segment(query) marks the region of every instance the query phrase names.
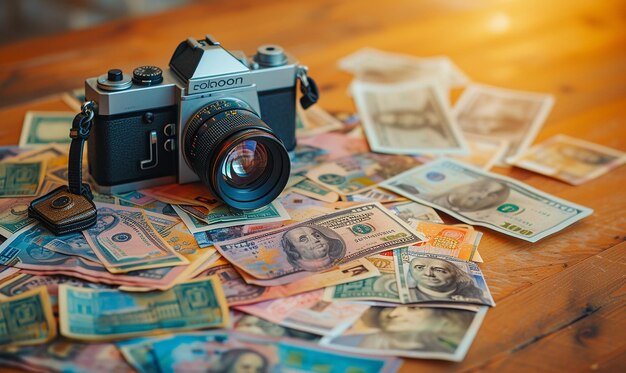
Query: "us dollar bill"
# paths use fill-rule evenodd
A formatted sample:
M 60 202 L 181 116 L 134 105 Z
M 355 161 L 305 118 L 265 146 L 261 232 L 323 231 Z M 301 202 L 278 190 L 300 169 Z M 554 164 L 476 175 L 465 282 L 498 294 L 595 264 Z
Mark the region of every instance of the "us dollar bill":
M 188 264 L 188 260 L 170 247 L 165 240 L 161 237 L 148 220 L 142 210 L 126 207 L 97 203 L 98 217 L 96 224 L 83 232 L 88 243 L 96 255 L 109 271 L 113 273 L 126 273 L 134 270 L 165 267 Z
M 59 144 L 68 144 L 72 141 L 68 134 L 71 128 L 75 113 L 71 112 L 47 112 L 29 111 L 26 115 L 23 124 L 19 144 L 22 147 L 34 147 L 43 146 L 54 143 Z
M 373 84 L 356 81 L 352 83 L 352 94 L 357 106 L 366 136 L 372 150 L 377 152 L 393 154 L 467 154 L 469 149 L 443 95 L 438 86 L 432 82 L 416 82 L 388 85 Z
M 215 277 L 207 277 L 179 284 L 164 292 L 127 293 L 116 290 L 108 290 L 79 288 L 63 284 L 59 288 L 59 314 L 61 334 L 70 338 L 93 341 L 124 338 L 193 329 L 224 327 L 229 323 L 228 307 L 219 280 Z
M 399 294 L 403 304 L 436 302 L 457 303 L 469 303 L 494 306 L 495 304 L 486 284 L 483 274 L 475 263 L 450 256 L 422 252 L 419 247 L 408 247 L 395 250 L 394 260 Z
M 5 298 L 0 298 L 0 313 L 1 317 L 0 338 L 0 347 L 31 345 L 45 343 L 53 339 L 56 335 L 56 322 L 53 315 L 52 309 L 47 291 L 45 287 L 39 287 L 14 296 Z
M 423 241 L 423 237 L 411 229 L 379 203 L 372 203 L 342 210 L 306 221 L 266 232 L 216 244 L 216 247 L 224 257 L 240 269 L 255 278 L 277 281 L 271 285 L 282 285 L 310 275 L 310 272 L 320 272 L 350 261 L 390 249 L 413 244 Z
M 14 198 L 10 199 L 0 199 L 0 235 L 8 238 L 10 236 L 14 233 L 27 226 L 35 224 L 35 219 L 28 217 L 28 207 L 32 199 L 30 198 Z
M 383 182 L 381 186 L 420 203 L 436 208 L 468 224 L 483 226 L 514 237 L 533 242 L 555 233 L 591 214 L 594 210 L 559 198 L 538 190 L 516 180 L 484 171 L 460 162 L 447 159 L 441 159 L 415 168 Z

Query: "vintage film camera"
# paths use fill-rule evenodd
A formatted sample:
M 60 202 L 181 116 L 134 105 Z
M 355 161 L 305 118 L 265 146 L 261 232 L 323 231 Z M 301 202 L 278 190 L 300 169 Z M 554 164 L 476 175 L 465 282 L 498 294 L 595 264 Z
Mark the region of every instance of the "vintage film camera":
M 254 56 L 248 58 L 241 52 L 229 52 L 209 35 L 202 40 L 188 39 L 178 45 L 165 72 L 156 66 L 140 66 L 130 75 L 113 68 L 100 77 L 87 79 L 85 83 L 86 100 L 95 102 L 97 110 L 92 133 L 88 141 L 88 157 L 90 173 L 98 192 L 119 193 L 174 182 L 185 183 L 201 180 L 212 195 L 235 208 L 252 209 L 266 205 L 278 196 L 286 184 L 290 171 L 288 151 L 295 147 L 296 93 L 297 79 L 303 95 L 300 101 L 305 108 L 317 101 L 317 88 L 313 80 L 306 76 L 307 69 L 276 45 L 261 45 Z

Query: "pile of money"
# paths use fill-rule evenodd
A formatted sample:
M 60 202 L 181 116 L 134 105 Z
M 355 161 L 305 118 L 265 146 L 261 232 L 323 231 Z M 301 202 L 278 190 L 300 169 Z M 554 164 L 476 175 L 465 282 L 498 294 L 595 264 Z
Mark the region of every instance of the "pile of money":
M 466 355 L 489 308 L 496 305 L 481 269 L 480 242 L 486 232 L 477 230 L 476 225 L 518 239 L 534 242 L 562 230 L 592 213 L 590 209 L 535 189 L 519 181 L 488 171 L 491 166 L 507 162 L 578 185 L 624 163 L 624 153 L 562 136 L 529 149 L 553 102 L 550 96 L 509 91 L 473 84 L 447 57 L 419 58 L 366 49 L 340 60 L 339 67 L 356 75 L 351 90 L 359 115 L 331 114 L 318 107 L 297 113 L 298 146 L 290 154 L 292 166 L 288 186 L 274 202 L 256 210 L 237 210 L 222 203 L 200 183 L 164 185 L 120 194 L 94 194 L 98 215 L 97 224 L 81 232 L 55 236 L 26 214 L 30 201 L 67 182 L 68 141 L 55 138 L 60 126 L 69 126 L 67 113 L 28 113 L 19 146 L 0 148 L 0 365 L 35 371 L 184 371 L 188 370 L 233 371 L 244 366 L 253 371 L 328 371 L 396 372 L 405 357 L 459 361 Z M 449 90 L 468 86 L 453 110 L 449 104 Z M 74 109 L 82 93 L 76 90 L 63 96 Z M 436 210 L 446 212 L 445 222 Z

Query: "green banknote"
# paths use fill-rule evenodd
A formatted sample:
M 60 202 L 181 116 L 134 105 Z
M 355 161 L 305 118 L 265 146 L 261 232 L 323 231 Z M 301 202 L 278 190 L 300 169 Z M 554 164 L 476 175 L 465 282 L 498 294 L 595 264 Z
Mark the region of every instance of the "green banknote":
M 71 112 L 34 112 L 32 111 L 27 113 L 23 125 L 19 145 L 23 147 L 43 146 L 54 143 L 63 144 L 69 144 L 71 140 L 69 133 L 75 113 Z
M 381 186 L 415 201 L 438 209 L 468 224 L 483 226 L 510 236 L 533 242 L 560 231 L 566 227 L 591 214 L 593 210 L 538 190 L 516 180 L 479 169 L 461 162 L 444 158 L 416 167 L 383 182 Z
M 26 162 L 22 163 L 12 162 L 4 162 L 0 164 L 0 197 L 20 197 L 33 196 L 37 195 L 40 186 L 43 180 L 45 172 L 45 168 L 43 162 Z
M 88 289 L 75 287 L 63 284 L 59 286 L 59 316 L 62 335 L 72 338 L 92 341 L 117 339 L 184 330 L 224 327 L 229 323 L 228 307 L 220 282 L 216 276 L 212 276 L 178 284 L 169 290 L 163 292 L 127 293 L 117 290 Z
M 31 345 L 45 343 L 53 339 L 56 335 L 56 324 L 49 299 L 48 293 L 45 287 L 39 287 L 15 296 L 7 298 L 0 299 L 0 347 L 12 346 Z

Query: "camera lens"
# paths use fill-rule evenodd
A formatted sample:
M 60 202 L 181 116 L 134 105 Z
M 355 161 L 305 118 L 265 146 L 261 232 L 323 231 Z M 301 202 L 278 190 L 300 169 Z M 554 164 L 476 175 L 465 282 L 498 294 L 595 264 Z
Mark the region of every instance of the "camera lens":
M 233 207 L 241 209 L 254 209 L 267 205 L 281 193 L 289 177 L 290 165 L 288 154 L 282 143 L 254 111 L 251 107 L 242 101 L 233 99 L 224 99 L 211 103 L 196 113 L 188 122 L 183 133 L 183 155 L 187 163 L 207 187 L 211 194 Z
M 246 140 L 236 145 L 226 156 L 226 160 L 222 165 L 222 176 L 226 182 L 235 187 L 245 188 L 251 185 L 262 176 L 266 170 L 268 158 L 267 150 L 264 145 L 254 140 Z

